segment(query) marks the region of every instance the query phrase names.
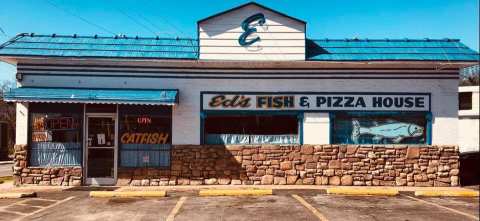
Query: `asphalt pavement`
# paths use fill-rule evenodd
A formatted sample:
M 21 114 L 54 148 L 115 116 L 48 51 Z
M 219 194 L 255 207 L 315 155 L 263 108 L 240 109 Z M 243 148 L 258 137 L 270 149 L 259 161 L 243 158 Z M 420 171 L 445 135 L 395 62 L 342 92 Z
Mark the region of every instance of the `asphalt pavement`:
M 12 169 L 13 163 L 8 163 L 6 164 L 0 164 L 0 177 L 7 176 L 12 176 Z
M 78 191 L 68 190 L 40 193 L 37 198 L 13 199 L 0 199 L 0 220 L 37 220 L 62 221 L 67 219 L 71 221 L 82 220 L 127 220 L 131 221 L 158 220 L 165 220 L 169 221 L 178 220 L 218 221 L 229 220 L 261 221 L 270 220 L 318 220 L 322 221 L 359 220 L 396 220 L 400 221 L 409 220 L 435 221 L 466 220 L 478 220 L 479 197 L 418 197 L 402 194 L 393 197 L 381 196 L 349 196 L 329 195 L 319 191 L 306 190 L 300 191 L 295 190 L 279 192 L 275 195 L 263 196 L 243 196 L 199 197 L 198 194 L 189 193 L 164 197 L 146 198 L 92 198 L 88 196 L 88 191 Z

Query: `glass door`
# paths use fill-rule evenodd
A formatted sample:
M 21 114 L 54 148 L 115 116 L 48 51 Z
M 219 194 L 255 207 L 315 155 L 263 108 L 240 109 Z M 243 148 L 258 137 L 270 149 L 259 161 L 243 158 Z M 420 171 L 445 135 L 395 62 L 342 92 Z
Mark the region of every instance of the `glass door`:
M 87 125 L 86 138 L 86 184 L 91 185 L 114 185 L 116 180 L 117 158 L 117 131 L 116 114 L 89 114 L 86 121 Z

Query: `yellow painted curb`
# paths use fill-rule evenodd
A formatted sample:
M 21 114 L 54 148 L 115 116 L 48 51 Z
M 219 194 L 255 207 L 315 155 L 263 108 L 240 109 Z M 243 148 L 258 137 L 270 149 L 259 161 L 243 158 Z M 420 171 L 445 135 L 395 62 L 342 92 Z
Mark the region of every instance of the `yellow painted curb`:
M 367 195 L 386 196 L 395 196 L 399 194 L 399 191 L 395 189 L 387 188 L 382 189 L 372 188 L 347 188 L 343 187 L 341 188 L 327 188 L 327 193 L 329 194 L 350 195 L 359 195 L 363 196 Z
M 166 191 L 115 191 L 91 191 L 89 195 L 91 196 L 89 197 L 102 198 L 125 197 L 165 197 L 166 195 Z
M 423 190 L 415 191 L 415 196 L 419 196 L 436 197 L 440 197 L 444 196 L 449 197 L 476 197 L 480 196 L 478 191 L 470 190 Z
M 2 184 L 6 182 L 11 182 L 13 181 L 13 177 L 11 176 L 0 176 L 0 184 Z
M 199 196 L 257 196 L 268 195 L 272 195 L 273 193 L 272 189 L 252 189 L 234 190 L 230 190 L 224 189 L 226 190 L 200 190 L 199 192 Z
M 14 192 L 12 193 L 0 193 L 0 199 L 12 199 L 23 198 L 32 197 L 36 197 L 36 193 L 34 192 L 25 192 L 19 193 L 21 192 L 16 193 Z

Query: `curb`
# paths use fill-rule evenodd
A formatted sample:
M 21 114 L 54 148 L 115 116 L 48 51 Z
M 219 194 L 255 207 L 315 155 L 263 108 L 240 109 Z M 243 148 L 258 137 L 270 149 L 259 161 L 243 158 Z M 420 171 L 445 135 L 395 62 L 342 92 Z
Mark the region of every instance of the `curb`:
M 13 164 L 13 161 L 0 161 L 0 165 Z
M 229 190 L 226 189 L 222 190 L 200 190 L 199 192 L 199 196 L 258 196 L 269 195 L 273 195 L 273 193 L 272 189 L 253 189 L 233 190 Z
M 36 192 L 25 192 L 21 193 L 0 193 L 0 199 L 16 199 L 20 198 L 35 197 L 37 196 Z
M 480 196 L 478 191 L 470 190 L 420 190 L 415 192 L 415 196 L 437 197 L 476 197 Z
M 349 195 L 354 196 L 395 196 L 399 194 L 399 191 L 395 189 L 391 188 L 381 189 L 377 189 L 357 188 L 347 188 L 344 187 L 340 188 L 327 188 L 327 194 Z
M 104 198 L 123 197 L 165 197 L 166 195 L 166 191 L 91 191 L 89 194 L 90 197 L 99 198 Z

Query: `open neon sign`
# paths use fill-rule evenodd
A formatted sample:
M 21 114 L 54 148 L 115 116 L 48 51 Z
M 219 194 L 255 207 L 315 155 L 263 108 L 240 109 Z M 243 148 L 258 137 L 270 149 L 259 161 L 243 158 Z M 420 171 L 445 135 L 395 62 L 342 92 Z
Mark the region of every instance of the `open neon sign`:
M 137 123 L 140 124 L 151 124 L 152 122 L 152 121 L 151 117 L 143 116 L 142 117 L 138 117 L 137 119 Z

